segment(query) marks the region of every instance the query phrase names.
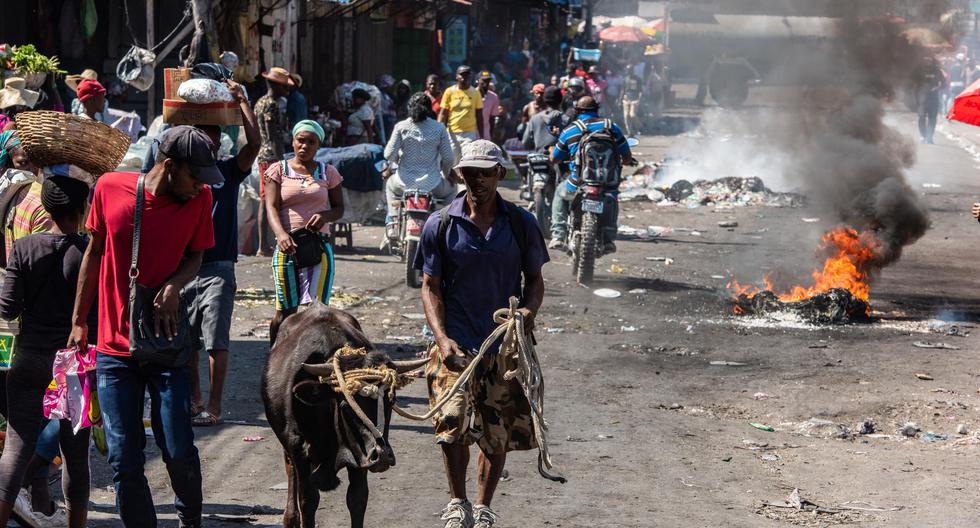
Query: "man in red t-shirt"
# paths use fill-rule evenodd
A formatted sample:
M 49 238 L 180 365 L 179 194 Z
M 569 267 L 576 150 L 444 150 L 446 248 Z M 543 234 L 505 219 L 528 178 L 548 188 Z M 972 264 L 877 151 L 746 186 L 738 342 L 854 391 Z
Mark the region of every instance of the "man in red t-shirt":
M 189 367 L 168 368 L 134 361 L 129 351 L 129 270 L 132 256 L 133 228 L 138 177 L 131 173 L 106 173 L 97 182 L 86 227 L 93 237 L 82 261 L 69 346 L 87 347 L 88 339 L 87 316 L 97 292 L 99 297 L 97 378 L 99 394 L 121 520 L 125 526 L 148 526 L 156 524 L 155 510 L 144 473 L 144 391 L 151 395 L 151 419 L 154 436 L 168 470 L 176 497 L 175 504 L 182 527 L 200 527 L 202 499 L 200 462 L 191 427 Z M 217 167 L 210 138 L 202 131 L 185 125 L 170 129 L 159 145 L 155 166 L 146 174 L 138 263 L 138 282 L 145 287 L 159 290 L 153 304 L 156 329 L 169 338 L 176 332 L 180 290 L 197 274 L 205 250 L 214 245 L 210 185 L 224 181 Z

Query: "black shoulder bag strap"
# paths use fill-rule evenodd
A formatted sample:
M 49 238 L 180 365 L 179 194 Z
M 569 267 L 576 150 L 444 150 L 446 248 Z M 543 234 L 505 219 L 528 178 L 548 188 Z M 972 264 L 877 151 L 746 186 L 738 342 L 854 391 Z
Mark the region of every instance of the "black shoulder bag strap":
M 131 262 L 131 266 L 129 271 L 130 285 L 131 292 L 133 292 L 136 280 L 139 274 L 138 265 L 138 259 L 140 243 L 141 223 L 145 194 L 145 172 L 139 175 L 136 191 L 136 201 L 134 213 L 133 230 L 133 245 Z

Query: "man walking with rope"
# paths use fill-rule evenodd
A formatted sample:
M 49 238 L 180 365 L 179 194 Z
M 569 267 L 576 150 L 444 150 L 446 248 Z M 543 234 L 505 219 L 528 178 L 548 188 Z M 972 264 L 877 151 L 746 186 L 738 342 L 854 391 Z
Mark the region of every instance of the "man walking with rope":
M 518 296 L 526 332 L 533 330 L 534 318 L 543 301 L 544 287 L 541 269 L 549 259 L 542 234 L 532 214 L 501 198 L 496 188 L 505 175 L 500 147 L 489 141 L 479 140 L 463 145 L 462 156 L 455 169 L 466 185 L 467 191 L 460 194 L 447 208 L 431 216 L 425 225 L 415 265 L 423 274 L 422 299 L 427 322 L 436 337 L 426 372 L 430 403 L 434 407 L 455 383 L 466 364 L 497 327 L 493 312 L 509 305 L 509 297 Z M 442 448 L 452 498 L 442 513 L 446 528 L 492 528 L 498 516 L 489 508 L 509 451 L 534 449 L 537 445 L 530 405 L 517 379 L 504 379 L 505 367 L 497 358 L 500 340 L 484 355 L 465 388 L 454 395 L 433 419 L 438 443 Z M 476 505 L 471 505 L 467 497 L 466 478 L 471 444 L 479 446 Z

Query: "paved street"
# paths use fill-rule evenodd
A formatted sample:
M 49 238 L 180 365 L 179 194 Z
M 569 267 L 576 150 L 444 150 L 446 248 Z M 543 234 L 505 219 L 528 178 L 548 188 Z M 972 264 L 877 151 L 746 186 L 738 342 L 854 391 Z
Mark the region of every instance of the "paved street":
M 753 283 L 767 270 L 788 270 L 806 276 L 816 263 L 812 258 L 820 234 L 835 223 L 832 213 L 812 205 L 801 208 L 749 207 L 718 211 L 713 208 L 658 207 L 649 202 L 630 202 L 622 207 L 621 223 L 632 227 L 669 226 L 673 233 L 658 239 L 620 241 L 618 254 L 599 261 L 594 288 L 613 288 L 624 295 L 608 300 L 573 282 L 567 257 L 555 254 L 545 270 L 547 292 L 537 334 L 547 385 L 547 416 L 551 425 L 552 455 L 569 482 L 562 486 L 537 476 L 535 452 L 513 454 L 494 503 L 503 527 L 611 527 L 904 526 L 929 527 L 973 525 L 979 496 L 974 477 L 980 469 L 980 361 L 975 357 L 980 333 L 974 326 L 980 311 L 975 268 L 980 227 L 969 215 L 969 206 L 980 194 L 980 129 L 944 123 L 935 146 L 922 146 L 909 180 L 928 205 L 933 227 L 895 264 L 883 270 L 872 288 L 873 323 L 840 327 L 814 327 L 733 317 L 725 285 L 731 276 Z M 240 300 L 236 312 L 223 427 L 196 429 L 204 469 L 205 526 L 278 526 L 286 496 L 281 449 L 265 420 L 257 387 L 267 348 L 262 326 L 273 312 L 269 262 L 249 256 L 238 265 Z M 423 348 L 420 294 L 404 285 L 403 264 L 377 250 L 383 229 L 357 227 L 352 251 L 338 252 L 335 301 L 357 317 L 375 344 L 401 359 Z M 367 526 L 398 528 L 435 526 L 448 494 L 441 459 L 429 426 L 395 418 L 390 439 L 399 464 L 384 474 L 372 474 Z M 111 478 L 103 458 L 93 457 L 92 526 L 116 526 Z M 148 476 L 163 526 L 176 526 L 167 475 L 155 446 L 149 448 Z M 321 497 L 319 526 L 346 526 L 344 487 Z M 688 137 L 648 136 L 636 149 L 643 161 L 656 161 Z M 768 506 L 785 500 L 796 487 L 802 499 L 830 509 L 816 514 Z M 425 406 L 425 385 L 419 380 L 400 393 L 400 403 L 419 413 Z M 896 434 L 907 420 L 949 439 L 931 442 Z M 966 337 L 933 333 L 929 321 L 941 317 L 957 322 Z M 913 114 L 895 111 L 888 119 L 912 135 Z M 876 423 L 876 435 L 840 435 L 839 423 L 854 434 L 867 418 Z M 946 343 L 956 349 L 917 349 L 915 342 Z M 740 159 L 732 159 L 729 174 L 704 174 L 705 179 L 739 174 Z M 770 425 L 774 433 L 752 428 L 750 422 Z M 719 228 L 720 221 L 737 221 L 735 229 Z M 713 361 L 745 363 L 741 366 L 714 366 Z M 958 424 L 965 424 L 968 435 L 956 434 Z

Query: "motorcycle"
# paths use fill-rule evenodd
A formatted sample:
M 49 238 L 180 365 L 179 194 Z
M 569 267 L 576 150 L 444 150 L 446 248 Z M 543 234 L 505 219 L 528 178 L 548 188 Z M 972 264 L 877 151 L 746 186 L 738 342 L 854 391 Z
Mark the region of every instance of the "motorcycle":
M 555 193 L 556 179 L 556 171 L 547 154 L 536 152 L 532 152 L 527 154 L 526 170 L 524 171 L 521 192 L 522 198 L 528 201 L 529 209 L 534 215 L 543 233 L 550 234 L 550 229 L 552 202 Z
M 568 237 L 566 244 L 571 254 L 572 272 L 579 284 L 588 285 L 593 281 L 596 260 L 604 256 L 606 243 L 603 226 L 616 215 L 618 206 L 618 191 L 622 178 L 620 173 L 607 173 L 601 176 L 609 180 L 587 179 L 576 190 L 570 205 Z M 628 144 L 632 147 L 639 143 L 635 138 L 628 138 Z

